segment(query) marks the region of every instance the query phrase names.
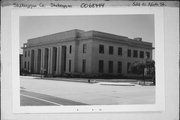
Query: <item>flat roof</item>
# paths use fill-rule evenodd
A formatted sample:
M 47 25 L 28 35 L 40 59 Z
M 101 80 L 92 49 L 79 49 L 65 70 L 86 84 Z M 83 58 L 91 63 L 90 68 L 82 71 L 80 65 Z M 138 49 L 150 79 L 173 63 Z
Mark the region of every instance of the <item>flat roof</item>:
M 39 37 L 35 38 L 29 39 L 27 43 L 27 47 L 29 47 L 39 45 L 50 44 L 64 42 L 72 40 L 85 40 L 89 38 L 97 39 L 102 40 L 110 41 L 115 42 L 119 42 L 125 44 L 127 44 L 133 46 L 133 43 L 135 47 L 136 45 L 137 44 L 142 45 L 153 49 L 152 47 L 152 43 L 143 41 L 141 39 L 139 40 L 135 39 L 131 39 L 125 36 L 122 36 L 114 34 L 98 31 L 94 30 L 86 31 L 78 29 L 72 29 L 74 30 L 70 30 L 62 32 L 52 34 Z

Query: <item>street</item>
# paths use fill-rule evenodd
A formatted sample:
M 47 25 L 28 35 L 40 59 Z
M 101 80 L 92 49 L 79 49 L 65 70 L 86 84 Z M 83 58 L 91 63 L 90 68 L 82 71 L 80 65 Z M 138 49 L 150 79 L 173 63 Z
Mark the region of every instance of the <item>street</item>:
M 21 90 L 21 105 L 23 106 L 27 105 L 25 106 L 52 106 L 59 105 L 57 106 L 68 105 L 87 105 L 82 103 L 81 103 L 65 99 L 62 98 L 58 98 L 53 96 L 37 93 L 23 90 Z
M 62 78 L 57 78 L 53 80 L 48 78 L 44 79 L 37 77 L 21 76 L 21 92 L 20 90 L 21 98 L 21 105 L 24 106 L 48 106 L 75 105 L 116 105 L 127 104 L 125 105 L 132 104 L 154 104 L 155 102 L 155 86 L 144 86 L 136 85 L 128 83 L 104 82 L 91 83 L 78 81 L 79 82 L 73 82 L 72 80 L 73 78 L 68 79 Z

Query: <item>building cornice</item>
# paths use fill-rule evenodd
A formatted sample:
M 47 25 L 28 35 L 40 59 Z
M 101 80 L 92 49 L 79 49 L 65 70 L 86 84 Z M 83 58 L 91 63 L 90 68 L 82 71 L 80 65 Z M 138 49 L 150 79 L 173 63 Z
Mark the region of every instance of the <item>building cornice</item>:
M 48 35 L 45 36 L 32 39 L 29 39 L 27 45 L 27 47 L 23 47 L 23 49 L 33 47 L 46 45 L 63 43 L 73 41 L 89 40 L 90 39 L 95 40 L 99 40 L 109 42 L 119 43 L 125 45 L 133 47 L 138 47 L 150 49 L 155 49 L 152 47 L 152 43 L 148 42 L 135 40 L 133 39 L 129 39 L 128 37 L 116 35 L 108 33 L 97 31 L 86 31 L 86 32 L 82 30 L 74 29 L 76 30 L 72 30 L 59 33 Z M 60 38 L 64 38 L 65 39 L 60 39 Z

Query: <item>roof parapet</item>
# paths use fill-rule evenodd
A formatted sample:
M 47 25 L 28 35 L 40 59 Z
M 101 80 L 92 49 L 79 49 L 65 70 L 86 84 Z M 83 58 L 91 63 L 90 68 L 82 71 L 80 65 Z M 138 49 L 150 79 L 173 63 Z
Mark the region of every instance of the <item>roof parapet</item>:
M 133 39 L 137 41 L 142 41 L 142 38 L 141 37 L 137 37 Z

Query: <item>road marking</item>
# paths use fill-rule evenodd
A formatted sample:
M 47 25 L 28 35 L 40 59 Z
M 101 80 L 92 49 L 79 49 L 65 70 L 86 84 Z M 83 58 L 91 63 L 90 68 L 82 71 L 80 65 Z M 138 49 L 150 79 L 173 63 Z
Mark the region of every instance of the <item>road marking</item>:
M 46 102 L 60 106 L 62 106 L 62 104 L 59 104 L 55 102 L 50 101 L 43 99 L 31 96 L 22 94 L 19 94 L 25 97 L 36 99 L 42 101 Z

